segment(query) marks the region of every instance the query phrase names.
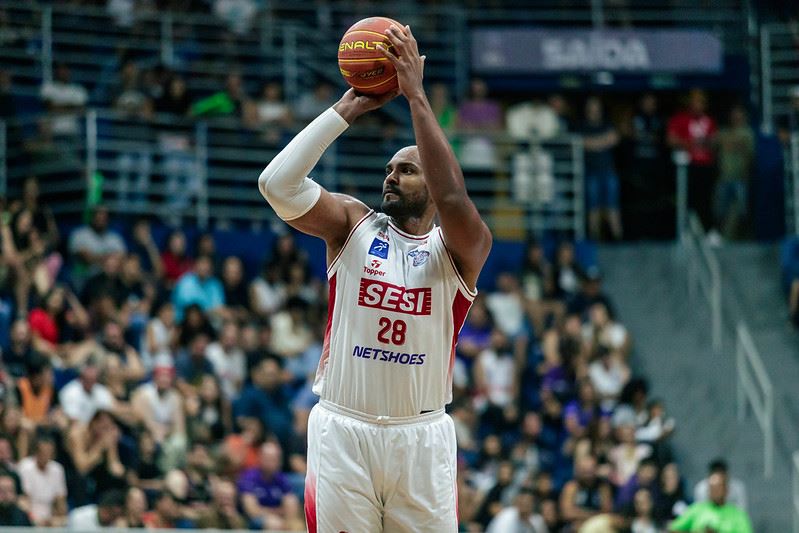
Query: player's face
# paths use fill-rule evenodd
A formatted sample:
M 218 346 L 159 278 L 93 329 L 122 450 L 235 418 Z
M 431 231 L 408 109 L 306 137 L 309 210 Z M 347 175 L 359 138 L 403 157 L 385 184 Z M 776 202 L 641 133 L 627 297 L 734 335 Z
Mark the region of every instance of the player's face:
M 397 218 L 421 217 L 429 205 L 429 196 L 422 172 L 418 151 L 414 146 L 404 148 L 397 152 L 387 164 L 385 169 L 386 175 L 383 186 L 383 193 L 381 210 L 390 216 Z

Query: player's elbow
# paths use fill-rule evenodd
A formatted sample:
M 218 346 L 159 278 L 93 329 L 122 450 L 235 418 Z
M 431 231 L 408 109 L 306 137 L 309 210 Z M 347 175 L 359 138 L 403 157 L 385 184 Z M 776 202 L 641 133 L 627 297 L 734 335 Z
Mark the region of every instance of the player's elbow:
M 273 169 L 268 166 L 260 173 L 258 180 L 258 186 L 259 190 L 264 198 L 269 202 L 269 191 L 268 191 L 270 182 L 274 179 L 274 173 Z

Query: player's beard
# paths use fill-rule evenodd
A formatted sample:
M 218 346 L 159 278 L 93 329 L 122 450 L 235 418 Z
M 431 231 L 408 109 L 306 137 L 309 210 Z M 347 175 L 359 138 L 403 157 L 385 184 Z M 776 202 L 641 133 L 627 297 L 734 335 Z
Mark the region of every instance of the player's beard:
M 397 192 L 391 191 L 398 198 L 394 200 L 387 200 L 384 198 L 381 204 L 381 211 L 395 219 L 399 219 L 418 218 L 422 217 L 427 206 L 427 198 L 422 195 L 418 195 L 410 198 Z

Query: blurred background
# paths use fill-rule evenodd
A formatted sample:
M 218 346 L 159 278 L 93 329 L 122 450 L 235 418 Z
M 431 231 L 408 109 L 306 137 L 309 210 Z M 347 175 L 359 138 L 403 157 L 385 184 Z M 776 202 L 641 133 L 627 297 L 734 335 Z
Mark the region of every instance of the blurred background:
M 345 87 L 336 65 L 337 44 L 347 27 L 366 16 L 387 15 L 411 26 L 426 60 L 427 95 L 463 167 L 470 194 L 493 231 L 495 245 L 478 283 L 480 294 L 459 337 L 453 404 L 459 447 L 459 508 L 462 531 L 531 531 L 642 532 L 691 531 L 690 518 L 710 497 L 759 533 L 799 531 L 799 233 L 799 5 L 790 0 L 492 0 L 482 1 L 82 0 L 59 1 L 0 0 L 0 526 L 195 528 L 305 530 L 302 512 L 307 416 L 317 398 L 309 391 L 324 335 L 327 296 L 324 245 L 280 223 L 255 187 L 258 174 L 295 133 L 338 99 Z M 399 147 L 414 143 L 407 106 L 400 98 L 353 125 L 323 157 L 312 176 L 326 187 L 379 206 L 384 164 Z

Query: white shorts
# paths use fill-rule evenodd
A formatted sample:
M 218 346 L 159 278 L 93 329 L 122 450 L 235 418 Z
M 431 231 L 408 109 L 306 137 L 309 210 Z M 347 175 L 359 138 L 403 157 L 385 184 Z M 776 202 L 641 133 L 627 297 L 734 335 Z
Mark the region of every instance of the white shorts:
M 448 533 L 457 531 L 456 444 L 454 425 L 450 417 L 441 410 L 413 417 L 376 417 L 359 413 L 322 401 L 311 410 L 308 428 L 308 466 L 305 490 L 305 511 L 309 533 L 372 533 L 415 532 Z

